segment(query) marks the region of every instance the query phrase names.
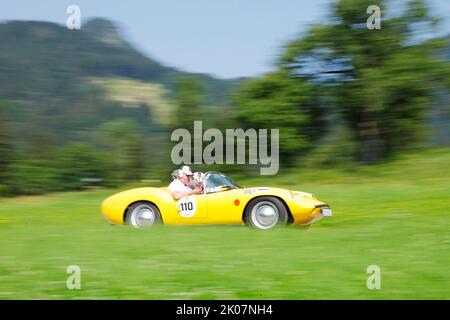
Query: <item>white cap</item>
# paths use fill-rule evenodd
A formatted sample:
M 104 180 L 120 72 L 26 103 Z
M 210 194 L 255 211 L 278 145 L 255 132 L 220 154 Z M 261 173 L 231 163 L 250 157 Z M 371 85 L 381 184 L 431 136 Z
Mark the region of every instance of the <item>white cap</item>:
M 193 174 L 190 167 L 188 166 L 183 166 L 179 171 L 179 175 L 186 175 L 190 176 L 193 175 Z

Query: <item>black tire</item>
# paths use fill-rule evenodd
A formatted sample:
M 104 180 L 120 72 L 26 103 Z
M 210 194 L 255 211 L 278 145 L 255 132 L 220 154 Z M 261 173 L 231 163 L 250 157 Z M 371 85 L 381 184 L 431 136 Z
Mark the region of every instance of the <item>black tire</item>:
M 133 226 L 135 228 L 147 228 L 162 223 L 162 219 L 161 214 L 158 208 L 153 204 L 145 201 L 141 201 L 133 204 L 127 210 L 125 217 L 126 224 Z
M 268 230 L 276 227 L 282 225 L 286 225 L 288 222 L 288 211 L 286 207 L 282 201 L 277 198 L 273 197 L 259 197 L 250 201 L 245 211 L 245 222 L 253 228 L 260 230 Z

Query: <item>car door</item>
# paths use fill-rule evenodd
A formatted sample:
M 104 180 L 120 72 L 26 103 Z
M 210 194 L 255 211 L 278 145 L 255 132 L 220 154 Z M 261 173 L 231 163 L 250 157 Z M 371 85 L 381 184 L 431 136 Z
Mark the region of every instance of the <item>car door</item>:
M 241 196 L 242 190 L 238 189 L 233 189 L 235 190 L 230 190 L 206 194 L 207 216 L 207 224 L 238 224 L 242 223 L 243 201 L 240 200 Z

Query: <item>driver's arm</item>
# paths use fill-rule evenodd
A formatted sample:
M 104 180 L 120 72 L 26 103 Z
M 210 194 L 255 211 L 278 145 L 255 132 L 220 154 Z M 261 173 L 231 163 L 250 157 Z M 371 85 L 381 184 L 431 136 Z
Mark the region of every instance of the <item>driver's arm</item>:
M 187 191 L 176 191 L 172 193 L 173 198 L 177 200 L 181 199 L 181 198 L 195 194 L 199 194 L 202 193 L 201 189 L 197 188 L 195 188 L 195 189 Z

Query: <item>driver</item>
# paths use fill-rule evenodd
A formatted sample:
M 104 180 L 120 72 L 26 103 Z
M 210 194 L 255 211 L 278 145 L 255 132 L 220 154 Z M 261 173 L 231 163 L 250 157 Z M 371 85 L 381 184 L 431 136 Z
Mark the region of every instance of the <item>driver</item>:
M 202 193 L 201 188 L 196 187 L 193 189 L 189 188 L 188 184 L 191 182 L 192 176 L 193 174 L 189 166 L 183 166 L 181 169 L 177 170 L 172 173 L 173 180 L 168 187 L 169 192 L 176 201 L 184 197 L 189 196 L 194 194 L 198 194 Z

